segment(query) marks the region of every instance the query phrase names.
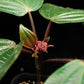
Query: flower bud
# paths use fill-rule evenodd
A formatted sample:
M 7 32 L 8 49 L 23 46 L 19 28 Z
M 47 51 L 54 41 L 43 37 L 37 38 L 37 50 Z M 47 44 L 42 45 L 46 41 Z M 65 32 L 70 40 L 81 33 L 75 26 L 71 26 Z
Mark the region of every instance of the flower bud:
M 20 36 L 20 40 L 24 42 L 24 47 L 32 49 L 35 45 L 37 42 L 37 38 L 36 34 L 32 32 L 32 31 L 25 27 L 21 24 L 20 23 L 19 32 Z

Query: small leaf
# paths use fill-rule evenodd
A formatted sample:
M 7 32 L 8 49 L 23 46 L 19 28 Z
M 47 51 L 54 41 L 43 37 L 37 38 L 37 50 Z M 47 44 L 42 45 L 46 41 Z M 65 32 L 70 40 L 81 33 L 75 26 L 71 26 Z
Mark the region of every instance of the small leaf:
M 38 58 L 37 52 L 35 51 L 32 55 L 32 57 L 34 57 Z
M 50 40 L 50 36 L 46 38 L 45 37 L 44 42 L 48 42 Z
M 82 61 L 78 60 L 75 60 L 66 64 L 62 67 L 54 72 L 54 73 L 50 75 L 48 79 L 46 80 L 44 84 L 84 84 L 84 63 Z
M 25 27 L 21 24 L 19 28 L 21 28 L 19 30 L 20 36 L 20 40 L 24 42 L 24 47 L 32 49 L 34 46 L 35 48 L 35 44 L 37 43 L 37 38 L 36 34 L 32 32 L 32 31 Z
M 0 0 L 0 11 L 12 14 L 18 16 L 23 16 L 29 11 L 35 11 L 39 9 L 42 5 L 44 0 Z
M 79 22 L 83 22 L 84 20 L 84 10 L 77 9 L 69 8 L 64 8 L 56 5 L 45 3 L 42 7 L 42 9 L 41 7 L 39 11 L 42 16 L 47 19 L 53 21 L 51 22 L 60 23 L 70 23 Z
M 21 51 L 21 50 L 23 43 L 22 42 L 17 45 L 12 41 L 10 40 L 4 39 L 0 39 L 0 79 L 5 75 L 8 70 L 18 57 Z

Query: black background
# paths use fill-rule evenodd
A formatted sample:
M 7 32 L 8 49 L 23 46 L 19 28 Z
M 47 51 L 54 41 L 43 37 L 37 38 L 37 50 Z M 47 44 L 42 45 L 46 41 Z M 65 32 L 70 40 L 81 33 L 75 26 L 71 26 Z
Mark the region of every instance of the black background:
M 51 38 L 49 42 L 49 44 L 52 44 L 56 47 L 53 48 L 49 48 L 48 50 L 48 54 L 44 54 L 43 59 L 44 57 L 44 60 L 49 58 L 78 58 L 83 59 L 84 57 L 84 27 L 82 23 L 78 23 L 60 24 L 52 23 L 50 34 L 49 34 Z M 19 24 L 22 24 L 30 29 L 31 29 L 31 26 L 29 20 L 28 14 L 22 17 L 18 17 L 5 13 L 2 12 L 0 15 L 0 38 L 4 38 L 12 40 L 18 43 L 20 42 L 19 37 Z M 28 73 L 35 73 L 34 60 L 35 59 L 30 56 L 32 55 L 28 55 L 24 53 L 21 53 L 21 55 L 19 57 L 9 70 L 8 72 L 3 78 L 0 82 L 0 84 L 10 84 L 11 81 L 14 77 L 15 76 L 21 73 L 27 72 Z M 36 12 L 32 12 L 32 14 L 35 24 L 38 37 L 39 40 L 43 40 L 44 35 L 47 25 L 49 21 L 48 21 L 41 16 L 37 10 Z M 45 0 L 45 2 L 47 2 L 61 6 L 65 7 L 69 7 L 77 9 L 84 9 L 84 5 L 82 5 L 82 0 L 78 1 L 77 0 L 73 2 L 73 0 Z M 55 70 L 57 68 L 61 66 L 60 64 L 50 64 L 46 65 L 45 69 L 43 69 L 43 74 L 49 74 Z

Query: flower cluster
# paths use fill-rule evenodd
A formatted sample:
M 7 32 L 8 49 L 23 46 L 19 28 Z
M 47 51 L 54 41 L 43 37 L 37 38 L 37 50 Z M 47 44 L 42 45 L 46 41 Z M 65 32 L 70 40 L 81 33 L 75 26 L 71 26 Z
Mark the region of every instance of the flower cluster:
M 45 52 L 47 52 L 47 48 L 49 47 L 53 47 L 53 45 L 48 45 L 48 43 L 47 43 L 50 39 L 50 37 L 48 37 L 42 41 L 38 41 L 38 38 L 36 34 L 27 28 L 22 25 L 20 25 L 20 40 L 24 42 L 24 47 L 28 48 L 33 50 L 34 52 L 32 55 L 32 57 L 39 57 L 36 55 L 42 51 Z

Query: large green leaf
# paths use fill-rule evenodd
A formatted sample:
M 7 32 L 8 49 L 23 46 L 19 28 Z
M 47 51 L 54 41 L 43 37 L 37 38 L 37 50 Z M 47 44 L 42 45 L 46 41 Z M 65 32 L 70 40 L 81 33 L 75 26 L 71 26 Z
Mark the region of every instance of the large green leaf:
M 17 58 L 19 56 L 23 43 L 22 42 L 17 45 L 12 41 L 7 39 L 0 39 L 0 80 L 2 78 L 11 66 Z
M 57 70 L 52 74 L 50 76 L 45 82 L 44 84 L 84 84 L 84 63 L 83 62 L 79 60 L 74 60 L 76 61 L 73 61 L 64 65 L 64 66 Z
M 45 3 L 42 7 L 42 9 L 41 7 L 39 11 L 40 13 L 43 17 L 56 23 L 68 23 L 79 22 L 83 22 L 84 20 L 84 10 L 76 9 L 68 8 L 64 8 L 56 5 Z
M 29 11 L 35 11 L 39 9 L 42 5 L 44 0 L 0 0 L 0 11 L 1 11 L 12 14 L 18 16 L 23 16 Z

